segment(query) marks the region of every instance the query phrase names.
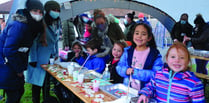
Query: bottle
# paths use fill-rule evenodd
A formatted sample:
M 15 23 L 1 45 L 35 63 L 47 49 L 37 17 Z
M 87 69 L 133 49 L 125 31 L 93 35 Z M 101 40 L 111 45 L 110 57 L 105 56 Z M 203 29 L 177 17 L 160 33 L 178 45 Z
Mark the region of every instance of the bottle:
M 108 69 L 109 64 L 106 64 L 106 66 L 102 79 L 105 80 L 110 80 L 110 73 Z

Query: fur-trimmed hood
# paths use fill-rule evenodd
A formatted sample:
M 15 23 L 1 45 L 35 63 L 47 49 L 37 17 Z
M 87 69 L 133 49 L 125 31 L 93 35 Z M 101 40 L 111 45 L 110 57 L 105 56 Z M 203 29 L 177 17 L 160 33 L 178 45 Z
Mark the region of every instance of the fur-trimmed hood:
M 24 23 L 28 23 L 28 21 L 26 17 L 27 16 L 24 16 L 20 14 L 15 14 L 12 16 L 12 20 L 17 21 Z

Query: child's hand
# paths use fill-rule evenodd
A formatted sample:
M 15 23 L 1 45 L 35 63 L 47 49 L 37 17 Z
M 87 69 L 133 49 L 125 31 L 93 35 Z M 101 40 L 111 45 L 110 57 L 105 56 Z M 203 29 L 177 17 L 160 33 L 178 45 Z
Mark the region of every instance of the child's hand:
M 133 73 L 133 68 L 128 68 L 126 72 L 127 75 L 129 75 Z
M 149 99 L 148 97 L 143 94 L 139 97 L 139 98 L 137 103 L 142 103 L 140 102 L 147 103 L 148 103 Z
M 64 50 L 67 51 L 69 50 L 69 46 L 65 46 Z
M 77 52 L 75 54 L 76 59 L 78 56 L 79 58 L 79 54 L 81 53 Z

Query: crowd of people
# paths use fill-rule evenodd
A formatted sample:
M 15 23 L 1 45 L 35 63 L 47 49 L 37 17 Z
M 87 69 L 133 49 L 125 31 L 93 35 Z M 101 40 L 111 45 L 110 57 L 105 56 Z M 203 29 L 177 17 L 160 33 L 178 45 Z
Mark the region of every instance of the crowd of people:
M 164 63 L 162 56 L 157 48 L 151 25 L 142 12 L 138 16 L 139 20 L 134 22 L 135 12 L 127 13 L 124 17 L 124 24 L 126 28 L 124 32 L 121 29 L 114 16 L 106 15 L 101 9 L 95 9 L 92 18 L 85 14 L 78 15 L 75 19 L 71 17 L 69 20 L 61 21 L 60 16 L 60 6 L 58 2 L 54 1 L 48 1 L 43 5 L 39 0 L 27 0 L 25 9 L 19 9 L 13 16 L 13 20 L 5 27 L 0 36 L 0 89 L 4 90 L 7 96 L 6 103 L 19 103 L 24 91 L 25 78 L 23 72 L 26 71 L 26 82 L 32 84 L 32 99 L 33 103 L 40 103 L 40 97 L 41 89 L 47 92 L 43 92 L 43 97 L 44 103 L 57 103 L 57 100 L 50 96 L 49 89 L 50 81 L 53 81 L 56 89 L 56 94 L 60 102 L 64 103 L 68 100 L 73 101 L 72 99 L 80 100 L 71 92 L 66 92 L 67 89 L 55 80 L 52 80 L 50 76 L 41 66 L 43 64 L 48 64 L 50 58 L 54 58 L 56 60 L 60 58 L 65 62 L 76 62 L 89 70 L 94 70 L 102 75 L 108 63 L 109 65 L 110 79 L 112 83 L 122 83 L 139 91 L 139 96 L 138 103 L 147 103 L 151 97 L 158 102 L 183 103 L 188 103 L 192 102 L 197 103 L 205 103 L 204 91 L 204 87 L 200 79 L 195 76 L 190 70 L 189 64 L 191 60 L 189 52 L 186 48 L 192 46 L 196 49 L 205 50 L 209 50 L 209 45 L 207 40 L 209 40 L 209 24 L 205 22 L 205 21 L 201 15 L 197 15 L 196 19 L 194 20 L 195 28 L 188 22 L 188 14 L 185 13 L 180 16 L 180 21 L 175 24 L 171 32 L 171 36 L 174 42 L 172 46 L 167 50 Z M 207 74 L 206 67 L 207 61 L 198 59 L 196 60 L 197 68 L 197 72 Z M 67 54 L 66 58 L 59 57 L 58 44 L 60 34 L 63 38 L 63 45 L 62 49 L 66 51 L 72 50 Z M 58 91 L 63 92 L 64 89 L 68 96 L 63 97 Z M 77 32 L 79 36 L 75 36 Z

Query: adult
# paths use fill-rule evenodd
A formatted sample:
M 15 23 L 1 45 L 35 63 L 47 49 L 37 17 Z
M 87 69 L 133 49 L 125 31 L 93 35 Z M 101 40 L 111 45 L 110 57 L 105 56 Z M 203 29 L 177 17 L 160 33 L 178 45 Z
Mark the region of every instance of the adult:
M 138 17 L 138 21 L 136 23 L 140 24 L 138 23 L 144 23 L 150 26 L 151 28 L 151 25 L 149 21 L 148 22 L 147 17 L 145 17 L 143 13 L 139 13 Z
M 175 23 L 174 27 L 172 28 L 171 35 L 172 40 L 175 41 L 183 42 L 183 40 L 184 36 L 191 37 L 192 35 L 193 27 L 188 21 L 188 14 L 184 13 L 181 15 L 181 16 L 179 21 Z M 191 42 L 190 45 L 188 41 L 187 44 L 186 42 L 187 46 L 191 46 Z
M 29 63 L 27 74 L 27 82 L 32 84 L 32 99 L 33 103 L 40 103 L 40 94 L 41 88 L 44 92 L 43 93 L 44 101 L 49 95 L 49 88 L 44 88 L 47 84 L 49 80 L 48 79 L 46 75 L 46 71 L 40 66 L 43 64 L 48 64 L 50 57 L 55 59 L 58 58 L 58 39 L 60 32 L 61 24 L 59 16 L 60 12 L 60 4 L 55 1 L 47 1 L 44 6 L 44 8 L 46 12 L 44 18 L 44 19 L 46 26 L 46 35 L 47 45 L 45 46 L 41 45 L 38 38 L 35 40 L 31 49 Z
M 131 41 L 132 39 L 131 34 L 132 36 L 131 31 L 136 23 L 133 19 L 134 19 L 135 12 L 134 11 L 131 13 L 129 13 L 125 15 L 124 24 L 126 28 L 125 27 L 124 33 L 128 41 Z
M 7 97 L 6 103 L 19 103 L 22 96 L 24 92 L 24 78 L 23 71 L 26 70 L 28 62 L 28 56 L 31 45 L 32 47 L 33 41 L 36 37 L 38 33 L 43 33 L 44 31 L 44 26 L 42 21 L 43 13 L 43 6 L 41 2 L 37 0 L 38 1 L 32 0 L 28 0 L 26 3 L 26 8 L 24 9 L 18 10 L 16 14 L 13 15 L 13 21 L 11 21 L 0 36 L 0 85 L 0 89 L 4 89 L 6 93 Z
M 194 31 L 195 31 L 192 37 L 189 37 L 185 36 L 184 41 L 189 41 L 189 40 L 191 41 L 194 48 L 194 49 L 203 50 L 207 50 L 208 52 L 209 48 L 209 23 L 208 25 L 200 14 L 198 14 L 195 19 L 194 21 L 195 27 Z M 196 72 L 200 73 L 207 74 L 207 71 L 206 66 L 208 62 L 209 61 L 198 59 L 196 59 Z
M 72 44 L 75 39 L 75 33 L 74 29 L 73 18 L 71 18 L 62 22 L 62 27 L 63 41 L 63 49 L 67 51 L 71 48 Z
M 118 23 L 116 23 L 114 18 L 112 16 L 106 17 L 105 16 L 104 12 L 102 10 L 96 9 L 94 11 L 94 23 L 92 25 L 91 39 L 92 38 L 102 39 L 101 40 L 103 44 L 101 45 L 107 48 L 106 49 L 105 52 L 101 53 L 98 54 L 100 55 L 96 55 L 100 57 L 107 55 L 108 53 L 109 55 L 110 48 L 114 47 L 113 46 L 113 43 L 118 40 L 124 40 L 126 39 L 125 36 L 122 31 Z

